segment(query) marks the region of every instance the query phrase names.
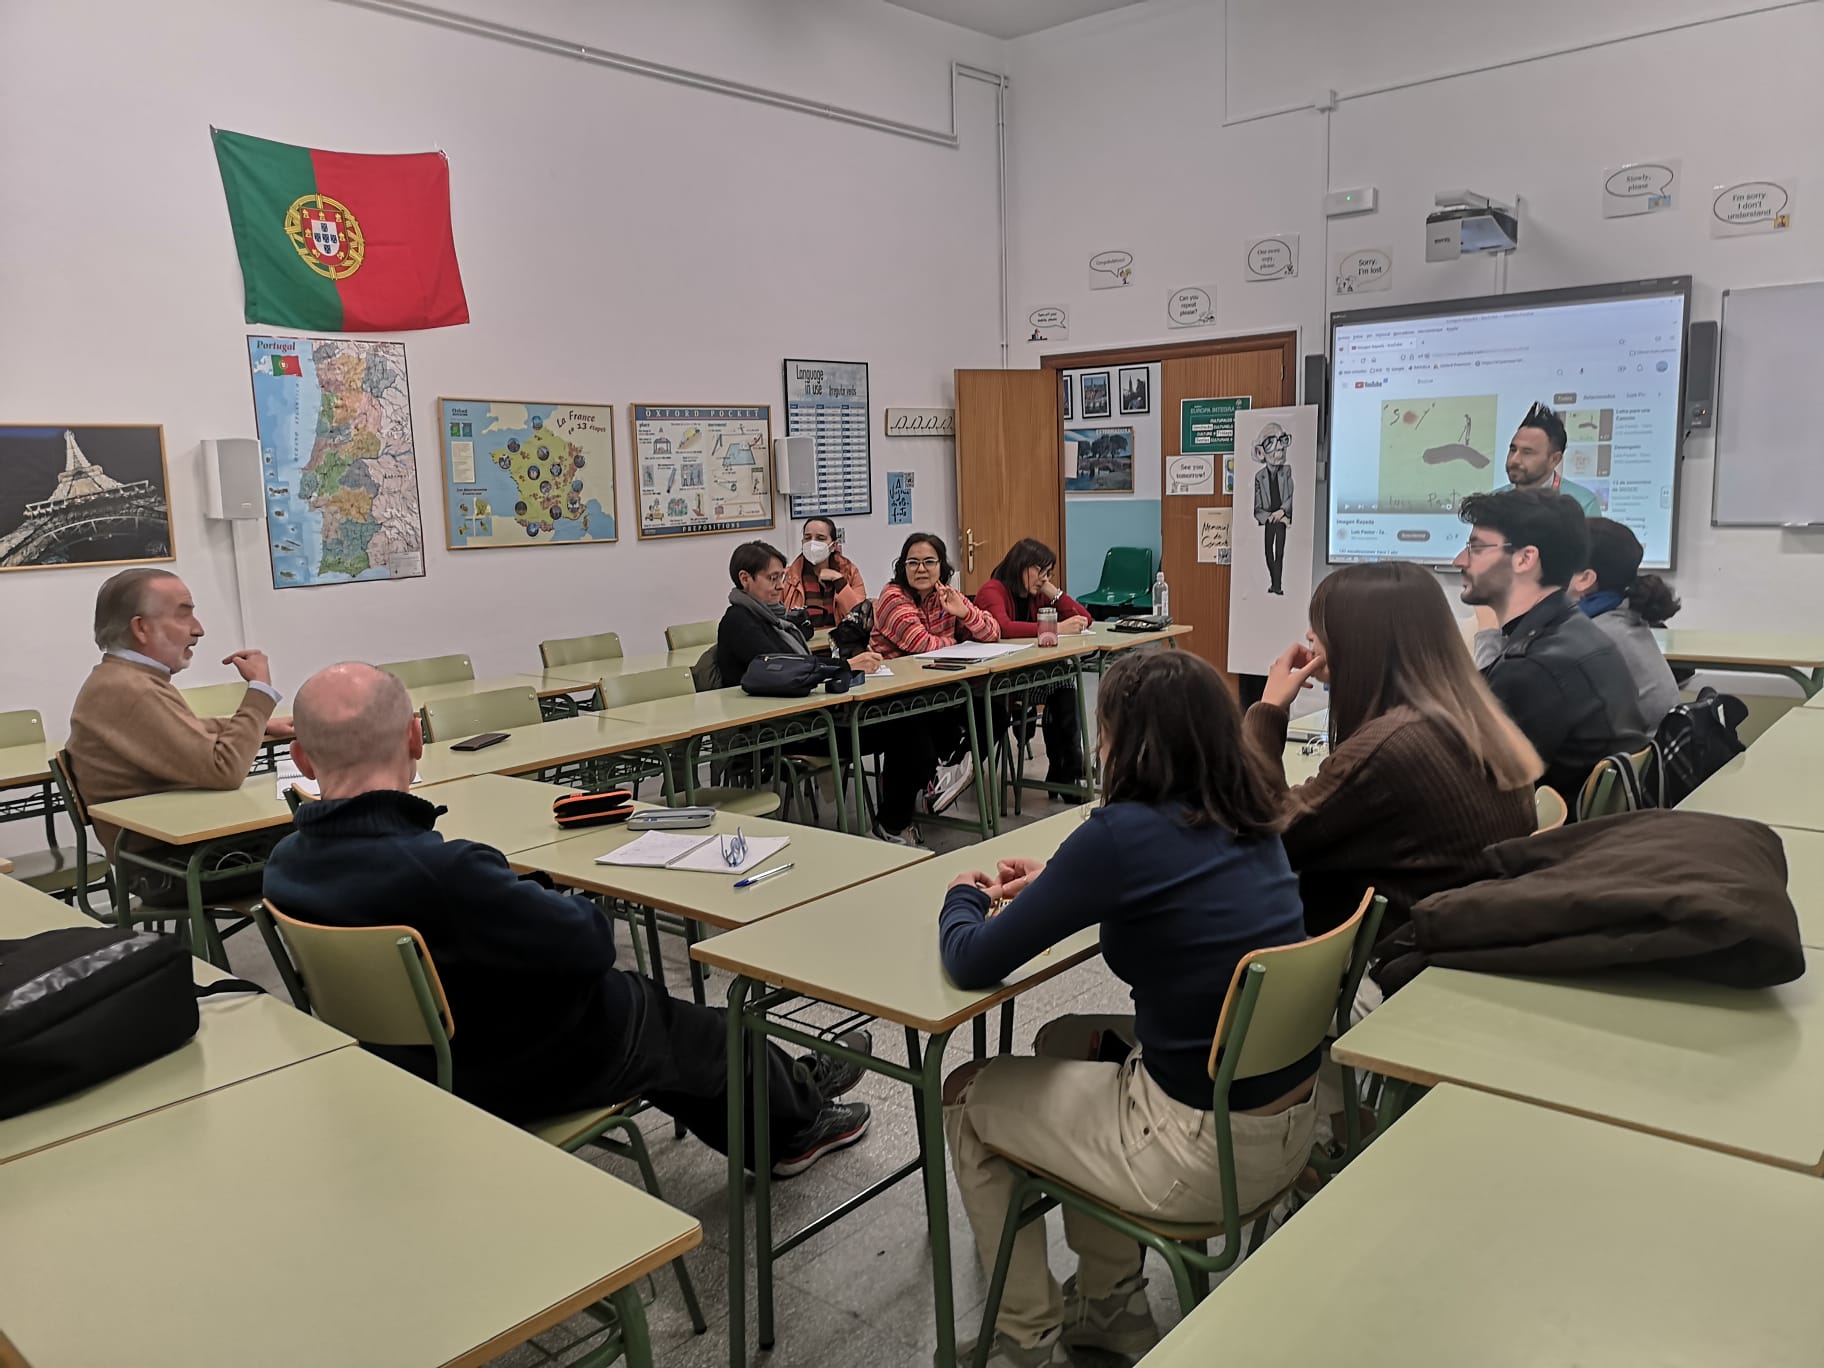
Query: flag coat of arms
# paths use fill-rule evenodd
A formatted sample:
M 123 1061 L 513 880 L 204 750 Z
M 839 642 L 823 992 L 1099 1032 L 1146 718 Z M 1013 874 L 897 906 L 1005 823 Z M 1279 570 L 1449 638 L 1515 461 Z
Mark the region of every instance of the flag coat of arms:
M 469 317 L 453 242 L 447 157 L 440 153 L 372 155 L 323 151 L 211 129 L 244 282 L 246 321 L 314 331 L 402 331 L 467 323 Z

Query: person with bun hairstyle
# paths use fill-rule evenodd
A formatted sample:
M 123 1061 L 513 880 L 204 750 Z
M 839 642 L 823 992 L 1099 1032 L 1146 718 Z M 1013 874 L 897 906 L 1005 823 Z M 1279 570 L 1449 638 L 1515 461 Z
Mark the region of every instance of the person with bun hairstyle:
M 1657 575 L 1638 573 L 1644 551 L 1635 533 L 1624 524 L 1605 518 L 1587 519 L 1589 545 L 1588 566 L 1570 579 L 1566 595 L 1607 635 L 1622 656 L 1639 691 L 1641 710 L 1650 730 L 1656 730 L 1663 717 L 1680 702 L 1677 682 L 1652 632 L 1677 613 L 1682 604 L 1670 586 Z

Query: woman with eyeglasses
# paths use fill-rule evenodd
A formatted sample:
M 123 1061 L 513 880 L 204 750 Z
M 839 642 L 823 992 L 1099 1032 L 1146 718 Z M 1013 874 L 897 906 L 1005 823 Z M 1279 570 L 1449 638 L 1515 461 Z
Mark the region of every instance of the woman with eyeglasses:
M 1026 537 L 1012 546 L 974 596 L 978 605 L 996 620 L 1003 640 L 1037 638 L 1038 612 L 1043 606 L 1057 610 L 1059 634 L 1079 634 L 1090 625 L 1090 613 L 1054 583 L 1057 555 L 1041 541 Z M 1042 732 L 1048 764 L 1047 783 L 1075 784 L 1081 781 L 1083 767 L 1075 687 L 1065 686 L 1051 691 L 1043 700 Z M 1004 719 L 996 717 L 997 728 L 1004 728 Z
M 738 685 L 754 658 L 766 654 L 810 654 L 806 634 L 789 614 L 782 597 L 787 572 L 782 552 L 768 543 L 756 540 L 736 547 L 728 567 L 732 584 L 727 608 L 718 626 L 715 655 L 718 674 L 724 687 Z M 848 668 L 865 671 L 879 666 L 881 658 L 872 652 L 863 652 L 847 659 Z
M 871 649 L 885 659 L 943 649 L 963 640 L 992 642 L 1001 639 L 997 622 L 949 582 L 954 574 L 944 541 L 933 533 L 915 532 L 904 543 L 891 580 L 877 599 Z M 882 743 L 884 752 L 875 835 L 901 844 L 915 844 L 919 836 L 910 830 L 917 798 L 936 773 L 939 761 L 955 753 L 960 747 L 964 724 L 954 708 L 878 724 L 873 737 Z
M 804 610 L 813 631 L 832 628 L 868 598 L 860 567 L 842 554 L 841 536 L 834 522 L 825 516 L 809 517 L 803 525 L 803 550 L 786 568 L 781 599 L 788 610 Z

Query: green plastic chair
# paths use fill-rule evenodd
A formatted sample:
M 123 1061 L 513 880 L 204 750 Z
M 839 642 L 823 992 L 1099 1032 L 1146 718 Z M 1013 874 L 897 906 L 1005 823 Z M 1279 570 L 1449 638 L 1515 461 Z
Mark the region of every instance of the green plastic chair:
M 623 652 L 618 632 L 607 632 L 593 635 L 547 640 L 540 643 L 541 660 L 547 669 L 580 662 L 622 658 Z
M 531 688 L 508 688 L 449 698 L 427 703 L 421 711 L 426 741 L 446 741 L 492 731 L 502 731 L 541 723 L 545 719 L 536 694 Z
M 1551 786 L 1542 786 L 1535 790 L 1536 822 L 1535 834 L 1561 828 L 1568 819 L 1568 806 L 1562 796 Z
M 268 899 L 254 915 L 294 1004 L 367 1045 L 430 1046 L 436 1059 L 436 1086 L 453 1092 L 453 1067 L 450 1043 L 455 1027 L 449 1004 L 427 946 L 416 930 L 404 925 L 347 928 L 314 925 L 288 918 Z M 665 1199 L 636 1119 L 635 1099 L 618 1105 L 571 1113 L 523 1125 L 522 1129 L 571 1154 L 589 1143 L 637 1163 L 645 1189 L 657 1200 Z M 694 1330 L 701 1335 L 707 1328 L 689 1272 L 680 1257 L 672 1264 Z M 576 1363 L 595 1368 L 618 1361 L 625 1348 L 618 1335 Z M 618 1314 L 601 1301 L 586 1309 L 602 1324 L 619 1329 Z
M 1106 551 L 1098 587 L 1079 596 L 1079 602 L 1092 609 L 1101 608 L 1111 612 L 1150 612 L 1152 608 L 1153 556 L 1149 547 L 1115 546 Z
M 668 626 L 665 630 L 668 649 L 673 651 L 712 645 L 718 640 L 719 620 L 700 622 Z
M 66 901 L 79 901 L 85 911 L 94 916 L 87 905 L 87 894 L 97 887 L 105 889 L 110 865 L 103 854 L 88 854 L 86 835 L 67 803 L 59 804 L 55 777 L 41 784 L 36 810 L 43 820 L 47 846 L 10 856 L 13 867 L 11 878 Z M 0 713 L 0 748 L 35 745 L 48 757 L 50 752 L 39 711 L 28 709 Z M 73 848 L 61 846 L 55 818 L 60 808 L 71 812 L 76 831 L 76 843 Z M 21 815 L 33 815 L 30 809 Z
M 1249 1214 L 1239 1210 L 1228 1096 L 1234 1080 L 1272 1073 L 1319 1049 L 1332 1027 L 1344 1027 L 1386 903 L 1370 890 L 1354 915 L 1330 932 L 1298 943 L 1254 951 L 1241 960 L 1223 1003 L 1209 1061 L 1223 1208 L 1221 1221 L 1196 1224 L 1170 1223 L 1113 1208 L 1061 1180 L 1025 1165 L 1018 1156 L 996 1151 L 1012 1168 L 1015 1180 L 986 1302 L 973 1368 L 983 1368 L 993 1344 L 995 1324 L 1017 1234 L 1022 1227 L 1060 1205 L 1091 1216 L 1161 1256 L 1169 1268 L 1185 1315 L 1208 1290 L 1210 1274 L 1231 1268 L 1242 1257 L 1242 1228 L 1252 1222 L 1251 1247 L 1256 1248 L 1266 1239 L 1269 1213 L 1292 1189 L 1280 1192 Z M 1352 1072 L 1344 1070 L 1345 1097 L 1353 1096 Z M 1220 1235 L 1223 1247 L 1211 1255 L 1206 1242 Z M 1359 1119 L 1350 1127 L 1350 1145 L 1357 1146 Z
M 458 654 L 381 664 L 377 668 L 398 678 L 410 689 L 439 684 L 472 680 L 476 677 L 469 656 Z
M 640 703 L 694 694 L 696 690 L 690 669 L 682 665 L 609 677 L 601 681 L 599 690 L 604 708 L 611 710 Z M 770 790 L 725 786 L 699 787 L 694 790 L 694 803 L 747 816 L 765 817 L 777 813 L 781 806 L 780 795 Z M 666 775 L 663 754 L 657 754 L 643 766 L 642 774 Z M 676 781 L 668 785 L 667 799 L 675 798 Z

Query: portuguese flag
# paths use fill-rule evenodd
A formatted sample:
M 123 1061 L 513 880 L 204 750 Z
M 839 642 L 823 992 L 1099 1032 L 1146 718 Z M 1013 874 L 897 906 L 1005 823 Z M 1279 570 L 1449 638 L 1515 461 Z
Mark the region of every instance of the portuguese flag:
M 440 153 L 369 155 L 322 151 L 211 129 L 245 287 L 245 321 L 313 331 L 402 331 L 467 323 L 469 318 L 453 242 L 447 157 Z

